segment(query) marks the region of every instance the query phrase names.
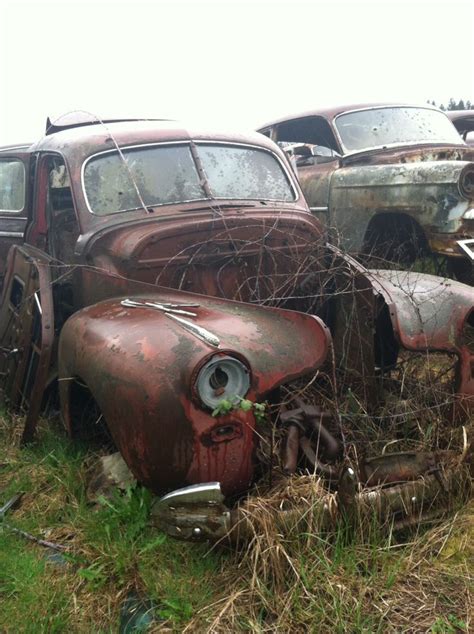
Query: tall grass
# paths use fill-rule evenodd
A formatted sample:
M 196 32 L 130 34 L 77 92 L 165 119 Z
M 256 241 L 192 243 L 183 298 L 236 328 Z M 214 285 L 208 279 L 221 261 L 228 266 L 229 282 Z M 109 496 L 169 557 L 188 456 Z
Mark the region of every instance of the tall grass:
M 154 621 L 150 631 L 161 631 L 350 632 L 468 632 L 472 627 L 472 590 L 474 509 L 473 505 L 441 524 L 396 535 L 369 522 L 360 531 L 341 525 L 334 532 L 323 534 L 307 519 L 312 507 L 312 498 L 301 496 L 301 480 L 295 479 L 293 495 L 306 510 L 306 519 L 282 530 L 264 501 L 255 498 L 249 507 L 257 519 L 255 535 L 244 547 L 213 546 L 172 541 L 149 525 L 150 493 L 139 486 L 93 504 L 87 500 L 87 476 L 95 454 L 89 449 L 70 442 L 60 431 L 44 421 L 36 444 L 20 450 L 15 443 L 19 420 L 4 418 L 0 424 L 0 503 L 4 502 L 15 493 L 24 491 L 21 505 L 4 519 L 12 525 L 68 547 L 64 559 L 37 544 L 27 542 L 0 523 L 0 632 L 118 632 L 124 604 L 131 593 L 151 600 Z

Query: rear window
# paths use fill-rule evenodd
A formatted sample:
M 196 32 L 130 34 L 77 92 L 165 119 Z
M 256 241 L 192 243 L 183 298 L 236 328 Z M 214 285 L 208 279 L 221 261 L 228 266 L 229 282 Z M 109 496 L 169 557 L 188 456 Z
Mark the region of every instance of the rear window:
M 194 156 L 189 144 L 164 145 L 125 149 L 95 156 L 85 164 L 83 183 L 89 206 L 93 213 L 103 215 L 141 208 L 143 202 L 146 207 L 186 202 L 208 198 L 205 185 L 213 198 L 220 199 L 293 201 L 295 197 L 289 181 L 279 161 L 272 153 L 252 147 L 196 143 Z M 199 174 L 196 158 L 204 172 L 204 180 Z

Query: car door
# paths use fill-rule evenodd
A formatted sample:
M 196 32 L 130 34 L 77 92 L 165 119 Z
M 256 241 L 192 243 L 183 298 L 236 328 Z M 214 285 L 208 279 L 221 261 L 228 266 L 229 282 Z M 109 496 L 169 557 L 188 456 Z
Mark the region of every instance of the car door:
M 51 272 L 51 258 L 45 253 L 29 245 L 20 246 L 14 245 L 9 252 L 0 310 L 0 376 L 5 398 L 13 408 L 25 412 L 26 416 L 23 434 L 23 441 L 29 441 L 34 433 L 48 377 L 55 332 Z
M 0 152 L 0 289 L 3 281 L 8 253 L 12 245 L 23 243 L 28 217 L 28 186 L 29 154 L 25 152 Z

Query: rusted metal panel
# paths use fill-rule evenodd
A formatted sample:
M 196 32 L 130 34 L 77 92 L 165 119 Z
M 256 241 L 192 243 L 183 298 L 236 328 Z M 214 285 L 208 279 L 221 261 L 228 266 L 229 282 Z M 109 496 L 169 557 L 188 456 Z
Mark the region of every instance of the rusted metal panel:
M 458 185 L 460 177 L 467 166 L 474 171 L 474 164 L 466 161 L 428 161 L 426 156 L 422 165 L 412 162 L 388 165 L 367 165 L 344 167 L 336 171 L 332 180 L 331 209 L 331 220 L 338 229 L 342 247 L 349 251 L 362 251 L 368 225 L 374 213 L 403 213 L 412 217 L 424 228 L 429 242 L 432 233 L 442 234 L 445 240 L 445 234 L 460 234 L 466 222 L 463 217 L 474 204 L 473 199 L 467 199 L 460 194 Z M 459 248 L 450 254 L 463 255 Z M 431 243 L 432 248 L 438 245 Z
M 20 408 L 26 413 L 22 442 L 26 442 L 32 439 L 34 434 L 48 375 L 55 338 L 54 323 L 54 311 L 52 293 L 50 264 L 51 260 L 47 255 L 29 246 L 19 247 L 15 245 L 9 253 L 8 274 L 4 288 L 0 313 L 0 338 L 1 346 L 0 371 L 7 376 L 5 395 L 12 406 Z
M 102 302 L 75 313 L 63 327 L 59 355 L 60 390 L 64 408 L 67 413 L 69 383 L 66 377 L 76 377 L 90 386 L 118 447 L 136 477 L 156 492 L 185 484 L 219 479 L 227 495 L 244 490 L 253 478 L 254 413 L 237 410 L 227 415 L 214 417 L 211 409 L 204 407 L 196 393 L 196 377 L 205 363 L 216 355 L 236 357 L 249 369 L 250 388 L 245 398 L 261 402 L 282 382 L 316 371 L 326 358 L 330 337 L 327 329 L 317 317 L 299 313 L 214 299 L 166 289 L 158 289 L 154 295 L 139 296 L 138 300 L 185 306 L 190 304 L 196 317 L 185 319 L 217 337 L 218 347 L 205 341 L 164 312 L 147 307 L 127 307 L 117 300 Z
M 337 288 L 347 290 L 348 279 L 358 283 L 358 291 L 371 289 L 364 298 L 364 292 L 353 303 L 354 309 L 345 322 L 356 328 L 347 341 L 357 341 L 357 333 L 362 344 L 350 358 L 346 360 L 346 366 L 360 368 L 359 376 L 366 372 L 371 376 L 368 368 L 373 366 L 373 346 L 367 333 L 373 331 L 379 309 L 375 300 L 378 295 L 388 309 L 393 331 L 400 346 L 412 352 L 445 352 L 457 358 L 455 392 L 458 397 L 459 414 L 474 407 L 474 338 L 472 334 L 474 323 L 474 292 L 471 287 L 456 281 L 427 274 L 400 270 L 368 270 L 356 260 L 335 247 L 328 247 L 334 256 L 333 264 L 339 272 L 346 270 Z M 342 349 L 349 354 L 350 346 Z
M 474 342 L 467 335 L 467 329 L 472 328 L 474 321 L 474 309 L 470 287 L 455 281 L 419 273 L 396 271 L 379 271 L 370 272 L 380 284 L 380 289 L 390 307 L 390 313 L 395 332 L 402 346 L 408 350 L 417 351 L 441 351 L 456 355 L 457 359 L 456 380 L 455 390 L 460 400 L 459 407 L 472 410 L 474 406 Z
M 94 260 L 101 268 L 115 274 L 161 286 L 175 287 L 194 292 L 246 301 L 262 302 L 268 299 L 295 295 L 300 279 L 315 266 L 315 249 L 321 241 L 321 228 L 306 211 L 294 208 L 290 210 L 282 209 L 276 213 L 274 208 L 270 211 L 255 210 L 242 213 L 227 212 L 224 217 L 215 217 L 212 211 L 177 216 L 158 222 L 153 217 L 131 225 L 125 222 L 91 238 L 87 246 L 87 257 Z M 257 237 L 265 235 L 264 243 Z

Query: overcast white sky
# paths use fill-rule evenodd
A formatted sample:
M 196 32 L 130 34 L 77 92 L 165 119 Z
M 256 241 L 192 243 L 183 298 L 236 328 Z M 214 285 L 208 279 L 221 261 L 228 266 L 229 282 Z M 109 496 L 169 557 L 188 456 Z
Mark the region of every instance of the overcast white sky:
M 314 1 L 224 1 L 215 2 L 87 0 L 49 1 L 0 0 L 0 143 L 35 140 L 43 134 L 47 114 L 53 117 L 72 110 L 88 110 L 101 116 L 122 115 L 180 118 L 228 128 L 252 128 L 274 117 L 331 104 L 382 101 L 424 102 L 428 99 L 446 103 L 450 97 L 474 100 L 474 4 L 472 0 L 432 1 L 428 0 Z

